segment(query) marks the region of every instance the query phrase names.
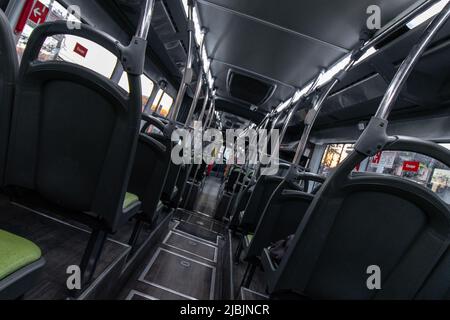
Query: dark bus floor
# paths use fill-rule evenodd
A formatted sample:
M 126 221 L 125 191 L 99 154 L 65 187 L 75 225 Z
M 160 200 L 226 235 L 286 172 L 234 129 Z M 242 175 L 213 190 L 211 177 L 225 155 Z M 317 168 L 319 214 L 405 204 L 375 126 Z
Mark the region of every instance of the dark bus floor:
M 210 177 L 206 179 L 192 211 L 180 209 L 173 213 L 163 211 L 154 227 L 144 227 L 138 242 L 137 255 L 127 244 L 134 225 L 132 221 L 118 232 L 108 238 L 98 264 L 93 283 L 77 299 L 147 299 L 176 300 L 180 299 L 229 300 L 234 298 L 251 300 L 262 299 L 265 286 L 259 270 L 256 274 L 252 286 L 237 293 L 241 279 L 246 267 L 245 263 L 235 264 L 232 258 L 239 239 L 230 233 L 225 224 L 213 218 L 218 200 L 221 179 L 214 177 Z M 3 229 L 31 240 L 40 247 L 47 262 L 40 280 L 25 296 L 25 300 L 61 300 L 73 297 L 66 286 L 68 266 L 78 265 L 89 238 L 90 232 L 86 227 L 68 219 L 49 214 L 44 210 L 32 211 L 19 204 L 11 203 L 5 198 L 0 198 L 0 224 Z
M 213 219 L 220 186 L 220 179 L 213 177 L 207 178 L 198 198 L 193 211 L 179 210 L 175 213 L 167 231 L 149 255 L 146 261 L 133 276 L 121 292 L 119 299 L 138 300 L 146 299 L 153 300 L 229 300 L 234 298 L 246 266 L 243 262 L 237 266 L 232 260 L 232 255 L 237 245 L 237 238 L 231 235 L 224 224 Z M 258 300 L 266 298 L 259 292 L 264 292 L 264 285 L 258 272 L 251 288 L 239 291 L 238 299 Z
M 67 275 L 67 266 L 78 265 L 91 233 L 87 229 L 72 222 L 56 218 L 37 211 L 31 211 L 20 205 L 2 199 L 0 206 L 0 224 L 3 229 L 31 240 L 41 248 L 46 262 L 42 275 L 39 280 L 25 296 L 25 300 L 59 300 L 66 299 L 70 294 L 66 286 Z M 129 246 L 110 237 L 106 242 L 104 249 L 98 263 L 94 280 L 107 274 L 114 276 L 118 274 L 129 252 Z M 116 270 L 111 273 L 107 272 L 112 268 Z

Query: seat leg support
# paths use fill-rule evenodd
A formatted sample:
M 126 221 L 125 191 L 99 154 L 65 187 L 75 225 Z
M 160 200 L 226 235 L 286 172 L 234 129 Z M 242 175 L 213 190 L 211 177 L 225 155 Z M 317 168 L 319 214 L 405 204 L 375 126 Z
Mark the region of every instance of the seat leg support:
M 107 233 L 101 229 L 94 229 L 91 235 L 83 256 L 80 267 L 82 275 L 82 280 L 81 282 L 83 287 L 91 282 L 95 272 L 97 264 L 101 254 L 107 237 Z
M 240 263 L 240 258 L 242 253 L 243 247 L 243 241 L 244 240 L 240 239 L 239 243 L 234 256 L 234 261 L 235 265 L 239 265 Z
M 250 286 L 252 282 L 254 275 L 256 271 L 257 265 L 253 263 L 249 263 L 249 270 L 247 274 L 247 277 L 242 280 L 246 280 L 241 284 L 246 288 L 250 288 Z
M 134 248 L 136 244 L 140 234 L 143 228 L 144 224 L 144 222 L 143 221 L 138 219 L 135 223 L 132 234 L 128 243 L 132 248 Z
M 257 265 L 253 263 L 248 263 L 246 269 L 239 287 L 238 288 L 237 292 L 235 294 L 235 299 L 238 299 L 240 292 L 243 287 L 248 289 L 249 288 L 252 281 L 254 275 L 256 271 Z

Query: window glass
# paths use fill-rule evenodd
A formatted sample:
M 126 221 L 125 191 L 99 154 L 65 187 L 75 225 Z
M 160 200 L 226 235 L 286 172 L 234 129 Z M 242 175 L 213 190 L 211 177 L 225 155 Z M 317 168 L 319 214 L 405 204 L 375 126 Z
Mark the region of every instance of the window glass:
M 169 113 L 174 101 L 173 98 L 166 93 L 164 93 L 164 91 L 160 89 L 157 94 L 152 104 L 151 111 L 156 113 L 162 116 L 167 117 Z
M 445 202 L 450 204 L 450 168 L 438 161 L 427 156 L 413 152 L 397 151 L 383 151 L 364 161 L 354 169 L 358 172 L 366 172 L 392 175 L 410 180 L 430 189 L 442 198 Z M 342 144 L 338 145 L 329 145 L 325 152 L 320 169 L 320 173 L 327 175 L 343 161 L 353 149 L 353 145 L 347 145 Z M 450 149 L 450 144 L 441 144 L 446 148 Z
M 149 78 L 145 75 L 141 75 L 142 95 L 142 107 L 144 108 L 146 105 L 153 91 L 154 86 L 154 82 Z M 127 73 L 124 72 L 119 82 L 119 85 L 128 92 L 129 92 L 129 88 L 128 79 Z
M 78 18 L 70 14 L 69 13 L 64 6 L 61 5 L 58 1 L 50 0 L 40 0 L 40 2 L 48 8 L 49 12 L 46 18 L 46 22 L 62 20 L 81 22 Z M 34 22 L 28 19 L 23 31 L 19 38 L 16 49 L 18 55 L 20 61 L 24 51 L 29 38 L 32 32 L 37 26 Z M 51 39 L 47 39 L 48 44 L 46 45 L 50 48 L 54 46 L 54 44 L 59 41 Z
M 365 166 L 361 166 L 360 171 L 392 175 L 404 178 L 415 182 L 430 189 L 441 197 L 445 202 L 450 203 L 450 169 L 442 163 L 427 156 L 413 152 L 393 151 L 384 151 L 369 159 Z
M 111 77 L 117 63 L 117 59 L 111 52 L 97 44 L 89 40 L 75 36 L 69 35 L 56 35 L 47 39 L 40 53 L 39 58 L 40 61 L 46 61 L 51 60 L 64 61 L 80 65 L 96 72 L 108 78 Z
M 71 35 L 55 35 L 46 39 L 40 52 L 38 59 L 41 61 L 47 61 L 51 60 L 64 61 L 80 65 L 96 72 L 108 78 L 110 78 L 117 63 L 117 58 L 111 52 L 97 44 L 89 40 Z M 80 22 L 80 20 L 68 12 L 65 7 L 58 2 L 53 0 L 39 0 L 50 10 L 45 22 L 61 20 L 67 20 Z M 24 30 L 20 36 L 17 46 L 17 52 L 20 60 L 21 59 L 31 34 L 37 25 L 29 19 L 26 24 Z
M 158 134 L 163 136 L 164 134 L 160 129 L 152 125 L 151 125 L 147 128 L 146 133 L 149 134 Z
M 346 159 L 348 155 L 352 152 L 354 148 L 354 144 L 331 144 L 327 146 L 324 154 L 319 171 L 319 174 L 322 174 L 326 176 L 330 174 L 340 163 Z

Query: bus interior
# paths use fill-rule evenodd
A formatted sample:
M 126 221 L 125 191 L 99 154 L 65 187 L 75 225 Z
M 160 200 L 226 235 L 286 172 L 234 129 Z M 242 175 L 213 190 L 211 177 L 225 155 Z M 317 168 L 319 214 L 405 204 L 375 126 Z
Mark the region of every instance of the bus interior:
M 217 300 L 240 301 L 299 300 L 450 300 L 450 63 L 450 0 L 281 0 L 0 0 L 0 300 Z M 206 139 L 208 129 L 228 139 Z M 243 146 L 233 142 L 243 136 Z M 181 147 L 182 161 L 175 160 Z

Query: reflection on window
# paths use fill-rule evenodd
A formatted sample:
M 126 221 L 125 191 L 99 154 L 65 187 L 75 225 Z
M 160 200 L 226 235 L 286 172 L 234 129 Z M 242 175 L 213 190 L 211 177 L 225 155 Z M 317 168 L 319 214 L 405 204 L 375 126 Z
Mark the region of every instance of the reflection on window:
M 158 128 L 152 125 L 151 125 L 147 128 L 146 133 L 149 134 L 155 134 L 159 135 L 164 136 L 164 133 Z
M 64 61 L 80 65 L 96 72 L 110 79 L 117 62 L 117 58 L 109 51 L 97 44 L 89 40 L 75 36 L 69 35 L 54 35 L 46 39 L 38 56 L 38 60 L 43 61 Z M 79 19 L 69 13 L 66 8 L 56 1 L 52 0 L 40 0 L 43 4 L 49 8 L 49 13 L 46 19 L 46 22 L 65 20 L 81 22 Z M 32 31 L 36 28 L 36 24 L 30 20 L 28 20 L 20 37 L 17 46 L 17 51 L 20 61 L 22 57 Z
M 146 106 L 149 99 L 153 91 L 154 85 L 153 81 L 145 75 L 141 75 L 142 95 L 142 105 L 143 109 Z M 129 92 L 129 86 L 127 73 L 124 72 L 121 77 L 120 82 L 119 80 L 119 85 L 128 92 Z
M 89 40 L 75 36 L 69 35 L 55 35 L 55 36 L 47 38 L 39 55 L 39 60 L 44 61 L 53 60 L 69 62 L 79 65 L 94 71 L 108 78 L 111 77 L 117 62 L 117 58 L 111 52 L 97 44 Z
M 169 113 L 173 103 L 173 98 L 166 93 L 162 90 L 160 89 L 157 94 L 152 104 L 151 111 L 156 113 L 162 116 L 167 117 Z
M 430 189 L 441 197 L 445 202 L 450 203 L 450 169 L 442 163 L 427 156 L 413 152 L 395 151 L 384 151 L 369 159 L 366 163 L 361 165 L 359 171 L 371 172 L 376 173 L 392 175 L 404 178 L 415 182 Z
M 442 198 L 445 202 L 450 204 L 450 168 L 438 161 L 427 156 L 413 152 L 397 151 L 383 151 L 370 158 L 363 161 L 360 165 L 355 168 L 355 172 L 366 172 L 392 175 L 410 180 L 430 189 Z M 327 175 L 343 161 L 353 149 L 352 145 L 329 145 L 326 150 L 320 169 L 320 173 Z M 450 149 L 450 144 L 444 144 L 443 146 Z
M 319 170 L 319 174 L 322 174 L 326 176 L 330 174 L 340 163 L 346 159 L 349 154 L 353 151 L 355 145 L 349 144 L 331 144 L 327 146 L 327 147 L 324 155 L 322 159 L 321 165 Z
M 58 2 L 53 0 L 40 0 L 40 2 L 49 8 L 49 13 L 46 19 L 46 23 L 47 22 L 62 20 L 66 20 L 80 22 L 80 20 L 68 12 L 67 9 Z M 32 32 L 37 25 L 30 20 L 28 20 L 22 33 L 19 38 L 19 40 L 16 49 L 20 61 L 21 59 L 29 38 Z M 51 56 L 51 51 L 58 45 L 59 39 L 50 40 L 48 38 L 44 46 L 43 51 L 48 51 L 43 53 L 44 56 L 49 53 Z

